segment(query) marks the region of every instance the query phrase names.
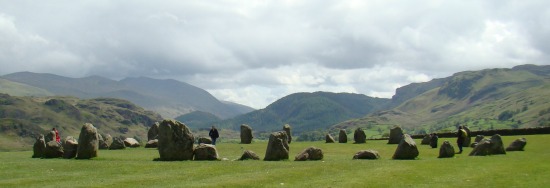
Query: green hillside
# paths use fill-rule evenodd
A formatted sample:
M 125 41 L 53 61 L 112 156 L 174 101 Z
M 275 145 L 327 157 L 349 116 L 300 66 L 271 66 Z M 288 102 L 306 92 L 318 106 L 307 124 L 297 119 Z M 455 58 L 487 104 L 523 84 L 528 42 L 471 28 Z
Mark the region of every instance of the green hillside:
M 27 150 L 32 147 L 35 137 L 40 134 L 45 134 L 54 127 L 58 129 L 62 138 L 69 136 L 78 137 L 81 127 L 85 123 L 91 123 L 98 128 L 101 133 L 110 134 L 114 136 L 122 135 L 128 137 L 135 137 L 141 139 L 146 139 L 147 128 L 155 122 L 161 120 L 160 115 L 153 113 L 124 100 L 108 98 L 102 98 L 82 100 L 71 97 L 17 97 L 4 94 L 0 94 L 0 150 Z
M 490 69 L 478 71 L 470 71 L 457 73 L 450 77 L 440 86 L 427 91 L 404 102 L 391 110 L 377 112 L 358 119 L 349 120 L 335 125 L 332 129 L 364 127 L 380 137 L 385 132 L 376 130 L 386 130 L 396 125 L 403 127 L 408 132 L 420 134 L 428 132 L 445 132 L 454 131 L 457 125 L 468 125 L 471 129 L 476 130 L 506 128 L 519 128 L 543 126 L 550 126 L 550 99 L 546 96 L 550 96 L 550 66 L 523 65 L 509 69 Z
M 0 91 L 7 94 L 17 96 L 50 96 L 54 95 L 53 93 L 49 92 L 46 90 L 32 86 L 0 78 Z
M 390 101 L 389 99 L 375 98 L 369 97 L 361 94 L 341 93 L 318 92 L 312 93 L 295 93 L 282 98 L 271 104 L 264 109 L 258 110 L 227 120 L 220 122 L 218 126 L 238 130 L 241 124 L 249 124 L 255 131 L 262 132 L 270 132 L 276 130 L 281 130 L 284 124 L 291 124 L 294 134 L 299 134 L 303 132 L 328 129 L 329 126 L 348 119 L 360 117 L 371 112 L 381 109 Z
M 180 116 L 176 118 L 175 119 L 181 122 L 183 122 L 191 128 L 196 130 L 201 129 L 209 130 L 210 127 L 215 124 L 219 121 L 221 121 L 221 119 L 211 113 L 199 111 L 195 111 L 190 113 Z

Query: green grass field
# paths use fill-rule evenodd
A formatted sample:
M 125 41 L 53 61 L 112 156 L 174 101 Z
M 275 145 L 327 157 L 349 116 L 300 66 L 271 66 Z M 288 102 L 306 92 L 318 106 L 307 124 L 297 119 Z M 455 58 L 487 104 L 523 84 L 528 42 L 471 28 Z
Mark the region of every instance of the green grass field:
M 425 145 L 419 145 L 420 155 L 417 160 L 391 160 L 397 145 L 387 145 L 385 141 L 369 141 L 365 144 L 326 144 L 322 142 L 295 142 L 291 144 L 291 160 L 274 162 L 260 161 L 233 161 L 242 155 L 242 149 L 252 150 L 263 158 L 267 143 L 260 141 L 247 145 L 232 143 L 221 143 L 217 146 L 220 157 L 230 159 L 226 161 L 186 161 L 170 162 L 152 161 L 159 157 L 158 150 L 141 148 L 121 150 L 100 150 L 99 157 L 90 160 L 62 159 L 32 159 L 32 151 L 14 152 L 0 152 L 0 187 L 180 187 L 465 187 L 544 187 L 550 184 L 550 151 L 545 144 L 550 138 L 550 134 L 526 136 L 528 143 L 524 152 L 509 152 L 505 155 L 498 155 L 482 157 L 471 157 L 467 155 L 472 148 L 465 148 L 465 153 L 457 155 L 453 158 L 441 159 L 437 158 L 439 149 L 432 149 Z M 323 149 L 325 156 L 324 160 L 300 162 L 293 161 L 295 155 L 308 146 L 315 146 Z M 379 151 L 382 160 L 352 160 L 353 156 L 358 150 L 373 149 Z M 505 146 L 520 136 L 503 137 Z M 440 143 L 447 139 L 441 138 Z M 448 139 L 454 143 L 455 139 Z M 414 140 L 419 144 L 421 140 Z

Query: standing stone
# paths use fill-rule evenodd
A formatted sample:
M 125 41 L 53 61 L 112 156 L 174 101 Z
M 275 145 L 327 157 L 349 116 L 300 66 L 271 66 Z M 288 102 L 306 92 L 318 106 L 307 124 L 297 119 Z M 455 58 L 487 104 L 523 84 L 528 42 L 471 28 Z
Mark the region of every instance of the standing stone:
M 526 146 L 527 142 L 525 138 L 518 138 L 509 145 L 506 149 L 506 151 L 524 151 L 524 147 Z
M 63 146 L 64 152 L 63 158 L 70 159 L 75 158 L 77 154 L 78 144 L 77 140 L 73 137 L 71 136 L 67 136 L 63 142 Z
M 372 150 L 361 150 L 354 155 L 353 159 L 368 159 L 373 160 L 380 159 L 380 156 L 378 151 Z
M 241 140 L 241 144 L 251 144 L 253 137 L 252 133 L 252 129 L 249 125 L 243 124 L 240 127 L 241 132 L 240 135 Z
M 403 138 L 403 131 L 401 127 L 397 126 L 391 129 L 390 130 L 390 136 L 388 142 L 388 144 L 399 144 L 400 142 Z
M 109 148 L 113 141 L 113 139 L 110 134 L 106 134 L 105 136 L 101 136 L 101 134 L 98 135 L 100 135 L 102 139 L 99 140 L 99 149 L 109 149 Z
M 249 150 L 245 150 L 243 153 L 243 155 L 237 160 L 246 160 L 250 159 L 255 160 L 260 160 L 260 157 L 254 152 Z
M 125 149 L 126 147 L 122 138 L 118 137 L 114 137 L 113 140 L 113 141 L 109 147 L 109 150 L 114 150 Z
M 55 131 L 50 131 L 49 133 L 48 131 L 48 135 L 47 133 L 45 137 L 45 142 L 47 143 L 51 141 L 56 141 L 56 136 Z
M 205 137 L 199 137 L 198 140 L 198 144 L 212 144 L 212 142 L 211 138 Z
M 40 134 L 39 137 L 37 137 L 35 142 L 33 146 L 33 154 L 32 158 L 39 158 L 43 157 L 45 151 L 46 145 L 45 139 L 44 135 Z
M 299 161 L 314 160 L 319 160 L 323 159 L 323 153 L 322 149 L 318 148 L 311 146 L 313 147 L 309 147 L 303 150 L 302 152 L 295 156 L 295 161 Z
M 450 158 L 454 157 L 455 153 L 455 150 L 451 143 L 448 141 L 444 141 L 441 146 L 440 149 L 438 158 Z
M 329 134 L 331 133 L 327 133 L 325 137 L 326 137 L 326 143 L 334 143 L 335 142 L 334 138 Z
M 59 158 L 63 156 L 63 154 L 64 154 L 62 145 L 54 140 L 46 143 L 46 147 L 44 153 L 44 158 Z
M 157 148 L 158 146 L 158 139 L 153 139 L 155 140 L 150 140 L 146 143 L 145 148 Z
M 463 146 L 464 147 L 469 147 L 471 143 L 471 131 L 467 126 L 463 126 L 463 128 L 466 132 L 468 136 L 464 139 Z
M 193 145 L 194 141 L 194 137 L 189 128 L 184 124 L 178 121 L 172 120 L 164 120 L 159 124 L 158 145 L 158 149 L 161 161 L 172 161 L 191 160 L 193 159 L 194 151 Z
M 157 122 L 155 122 L 150 128 L 148 131 L 148 141 L 151 140 L 157 139 L 158 137 L 158 133 L 159 123 Z
M 366 135 L 362 129 L 361 128 L 357 128 L 354 132 L 354 138 L 355 144 L 366 143 Z
M 267 161 L 272 161 L 287 160 L 289 157 L 289 145 L 287 140 L 288 138 L 285 131 L 279 131 L 281 132 L 277 132 L 271 133 L 265 155 L 264 160 Z
M 88 159 L 93 158 L 98 156 L 99 144 L 99 138 L 97 130 L 93 125 L 89 123 L 85 123 L 82 128 L 79 137 L 78 142 L 77 159 Z
M 408 134 L 404 134 L 401 141 L 398 146 L 392 158 L 395 159 L 415 159 L 419 154 L 416 144 L 412 138 Z
M 431 138 L 430 134 L 426 134 L 423 138 L 421 142 L 421 145 L 430 145 L 431 139 Z
M 489 139 L 484 139 L 478 143 L 476 147 L 470 152 L 469 156 L 482 156 L 500 154 L 506 154 L 506 152 L 504 149 L 503 145 L 502 140 L 499 134 L 495 134 Z
M 127 138 L 123 140 L 124 143 L 126 147 L 128 147 L 135 148 L 140 147 L 140 143 L 134 138 Z
M 477 135 L 474 142 L 470 144 L 470 147 L 475 148 L 479 142 L 483 140 L 484 138 L 484 136 L 482 135 Z
M 283 127 L 283 129 L 286 133 L 288 138 L 288 144 L 290 144 L 292 140 L 291 131 L 291 126 L 289 124 L 285 124 Z
M 339 134 L 339 143 L 347 143 L 347 134 L 345 129 L 340 129 Z
M 210 144 L 201 144 L 195 148 L 194 153 L 194 160 L 198 160 L 196 161 L 203 160 L 218 160 L 219 156 L 215 146 Z

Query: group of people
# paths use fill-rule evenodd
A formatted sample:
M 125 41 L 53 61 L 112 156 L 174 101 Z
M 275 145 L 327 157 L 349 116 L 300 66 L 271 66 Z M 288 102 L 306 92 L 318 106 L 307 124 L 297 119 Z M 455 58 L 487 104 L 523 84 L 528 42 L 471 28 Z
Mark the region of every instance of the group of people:
M 457 135 L 457 143 L 459 150 L 457 153 L 457 154 L 461 154 L 463 151 L 463 146 L 464 142 L 468 136 L 468 134 L 466 130 L 465 130 L 463 126 L 459 126 L 458 128 Z M 438 137 L 437 133 L 434 133 L 430 134 L 430 146 L 433 148 L 437 148 L 438 142 Z

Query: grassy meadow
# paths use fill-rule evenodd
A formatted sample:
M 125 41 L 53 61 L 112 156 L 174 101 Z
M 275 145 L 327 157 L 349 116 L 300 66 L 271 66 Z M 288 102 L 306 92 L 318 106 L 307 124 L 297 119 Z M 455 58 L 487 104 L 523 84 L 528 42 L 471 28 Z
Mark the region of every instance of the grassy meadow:
M 63 159 L 32 159 L 32 151 L 0 152 L 0 187 L 180 187 L 389 187 L 546 187 L 550 182 L 550 151 L 545 144 L 550 139 L 550 135 L 528 135 L 526 151 L 518 152 L 509 152 L 505 155 L 499 155 L 480 157 L 468 157 L 471 148 L 465 148 L 465 153 L 457 155 L 453 158 L 437 159 L 439 149 L 432 149 L 427 145 L 418 145 L 420 153 L 418 160 L 394 160 L 390 159 L 398 145 L 387 145 L 385 141 L 369 141 L 365 144 L 340 143 L 326 144 L 322 142 L 291 142 L 290 161 L 233 161 L 242 155 L 243 149 L 253 150 L 263 159 L 267 144 L 264 140 L 248 145 L 233 143 L 221 143 L 217 145 L 220 157 L 230 159 L 219 161 L 184 161 L 170 162 L 152 161 L 159 156 L 157 149 L 131 148 L 123 150 L 100 150 L 99 157 L 89 160 Z M 307 161 L 303 162 L 293 161 L 295 155 L 309 146 L 315 146 L 323 149 L 325 156 L 323 161 Z M 356 151 L 372 149 L 379 151 L 382 160 L 351 160 Z M 515 139 L 523 136 L 505 136 L 504 141 L 505 147 Z M 455 139 L 449 139 L 454 145 Z M 440 145 L 446 138 L 441 138 Z M 421 140 L 414 140 L 419 144 Z

